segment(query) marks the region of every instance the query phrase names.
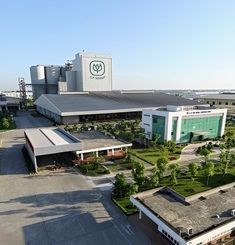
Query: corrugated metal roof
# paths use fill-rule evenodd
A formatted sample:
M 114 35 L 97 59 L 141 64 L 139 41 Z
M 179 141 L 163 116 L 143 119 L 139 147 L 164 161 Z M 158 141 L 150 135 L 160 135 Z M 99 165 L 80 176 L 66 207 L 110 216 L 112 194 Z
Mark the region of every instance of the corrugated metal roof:
M 131 109 L 138 108 L 149 108 L 154 107 L 165 106 L 169 104 L 178 106 L 183 105 L 196 105 L 200 103 L 180 97 L 172 95 L 170 95 L 155 91 L 143 92 L 139 93 L 138 91 L 130 93 L 126 93 L 122 91 L 110 91 L 108 92 L 89 92 L 89 94 L 70 95 L 66 95 L 50 94 L 43 95 L 62 112 L 92 111 L 105 110 Z M 34 103 L 37 104 L 37 101 Z

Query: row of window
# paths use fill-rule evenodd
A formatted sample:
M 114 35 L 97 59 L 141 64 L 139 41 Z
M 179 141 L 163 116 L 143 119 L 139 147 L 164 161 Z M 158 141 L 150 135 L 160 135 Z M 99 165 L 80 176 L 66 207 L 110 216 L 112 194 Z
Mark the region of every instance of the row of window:
M 173 242 L 174 244 L 179 245 L 179 242 L 178 242 L 164 230 L 162 230 L 163 235 Z
M 212 101 L 212 105 L 215 105 L 217 103 L 214 101 Z M 222 102 L 218 102 L 219 106 L 220 105 L 224 104 Z M 224 105 L 229 105 L 229 103 L 227 102 L 225 102 Z M 230 103 L 233 105 L 235 105 L 235 102 Z M 207 104 L 210 104 L 209 100 L 208 102 L 207 100 Z

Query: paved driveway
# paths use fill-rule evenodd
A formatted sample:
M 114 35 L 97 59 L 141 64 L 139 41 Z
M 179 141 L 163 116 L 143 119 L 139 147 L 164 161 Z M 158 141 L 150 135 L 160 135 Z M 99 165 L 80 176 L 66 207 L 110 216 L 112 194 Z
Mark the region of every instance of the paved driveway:
M 23 130 L 15 130 L 1 135 L 3 142 L 3 147 L 0 151 L 0 184 L 1 188 L 0 197 L 0 244 L 6 245 L 17 244 L 38 244 L 42 245 L 47 244 L 123 244 L 151 244 L 151 242 L 141 231 L 128 221 L 126 217 L 111 203 L 110 196 L 110 190 L 101 189 L 96 187 L 92 182 L 71 168 L 64 171 L 38 173 L 38 175 L 28 175 L 21 152 L 21 148 L 24 142 L 23 135 Z
M 18 111 L 17 114 L 18 115 L 14 118 L 16 123 L 17 128 L 20 129 L 33 128 L 42 127 L 53 126 L 53 123 L 48 119 L 44 117 L 39 115 L 38 117 L 33 117 L 30 112 L 26 111 Z

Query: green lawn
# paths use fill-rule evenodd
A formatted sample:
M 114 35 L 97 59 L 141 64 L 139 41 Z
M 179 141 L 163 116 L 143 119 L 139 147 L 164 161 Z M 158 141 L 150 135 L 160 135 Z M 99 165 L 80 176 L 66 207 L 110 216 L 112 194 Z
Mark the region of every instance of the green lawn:
M 137 208 L 134 206 L 132 204 L 129 197 L 121 198 L 116 198 L 112 197 L 113 202 L 127 215 L 130 215 L 138 212 Z
M 180 194 L 186 197 L 191 195 L 205 191 L 223 185 L 230 183 L 234 181 L 235 181 L 235 167 L 229 167 L 228 172 L 224 177 L 221 173 L 219 169 L 219 166 L 216 166 L 215 171 L 215 175 L 211 177 L 210 177 L 208 186 L 206 185 L 207 179 L 208 178 L 204 176 L 204 170 L 202 169 L 198 171 L 198 177 L 192 182 L 189 174 L 182 175 L 178 177 L 178 184 L 174 186 L 171 185 L 170 178 L 169 176 L 165 177 L 160 181 L 160 185 L 164 186 L 168 186 Z M 137 212 L 137 209 L 130 204 L 129 196 L 124 198 L 113 199 L 114 203 L 127 215 L 129 215 L 133 214 Z M 140 192 L 143 191 L 150 189 L 146 187 L 147 188 L 141 189 L 140 188 Z
M 96 167 L 95 169 L 93 164 L 81 164 L 83 165 L 78 165 L 79 170 L 84 174 L 88 176 L 98 176 L 106 174 L 107 174 L 111 173 L 106 169 L 100 164 L 99 163 L 97 169 Z
M 128 150 L 129 153 L 153 165 L 157 162 L 157 159 L 161 157 L 165 157 L 170 160 L 175 160 L 179 158 L 181 154 L 177 153 L 170 153 L 166 148 L 164 151 L 155 147 L 157 148 L 144 148 L 140 149 L 132 148 Z M 183 149 L 179 146 L 178 145 L 175 152 L 180 152 L 180 150 Z
M 159 183 L 163 186 L 168 186 L 175 190 L 177 192 L 184 196 L 188 196 L 214 188 L 218 187 L 219 186 L 227 184 L 232 182 L 235 181 L 235 169 L 234 167 L 230 167 L 227 174 L 224 177 L 221 173 L 218 166 L 215 168 L 215 172 L 214 176 L 210 177 L 209 179 L 209 183 L 208 187 L 206 184 L 207 180 L 207 176 L 204 176 L 204 170 L 199 170 L 198 175 L 198 177 L 192 182 L 189 174 L 179 176 L 178 179 L 178 184 L 174 186 L 171 185 L 169 176 L 164 178 Z
M 125 170 L 131 170 L 132 168 L 132 164 L 134 163 L 130 162 L 126 162 L 126 160 L 124 159 L 116 159 L 118 160 L 114 160 L 114 162 L 107 164 L 105 164 L 105 168 L 106 166 L 111 172 L 115 172 Z

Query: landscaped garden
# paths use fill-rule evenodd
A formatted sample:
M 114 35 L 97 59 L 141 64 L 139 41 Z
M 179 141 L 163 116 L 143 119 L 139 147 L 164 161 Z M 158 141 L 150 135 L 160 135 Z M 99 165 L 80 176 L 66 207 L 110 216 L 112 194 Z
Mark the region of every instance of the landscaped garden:
M 106 168 L 101 164 L 95 161 L 93 162 L 92 162 L 80 164 L 77 165 L 79 169 L 81 172 L 82 173 L 88 176 L 97 176 L 101 175 L 108 174 L 110 173 L 109 169 Z
M 136 163 L 133 165 L 132 172 L 133 182 L 128 183 L 126 177 L 122 174 L 117 174 L 115 183 L 114 184 L 114 190 L 112 194 L 112 198 L 117 205 L 128 215 L 137 211 L 131 204 L 129 200 L 131 194 L 155 188 L 159 186 L 168 186 L 185 197 L 223 185 L 230 183 L 235 181 L 235 153 L 227 151 L 221 153 L 218 160 L 212 161 L 206 158 L 204 162 L 200 165 L 196 163 L 192 162 L 188 165 L 188 170 L 183 172 L 178 164 L 169 164 L 166 158 L 162 157 L 157 159 L 156 165 L 150 173 L 146 173 L 144 165 L 140 163 Z M 165 175 L 166 171 L 170 172 L 167 176 Z
M 168 159 L 170 161 L 179 159 L 183 146 L 179 145 L 175 145 L 173 149 L 171 149 L 166 145 L 157 145 L 153 147 L 143 148 L 133 148 L 129 149 L 129 153 L 153 165 L 155 165 L 155 164 L 160 157 L 164 157 Z

